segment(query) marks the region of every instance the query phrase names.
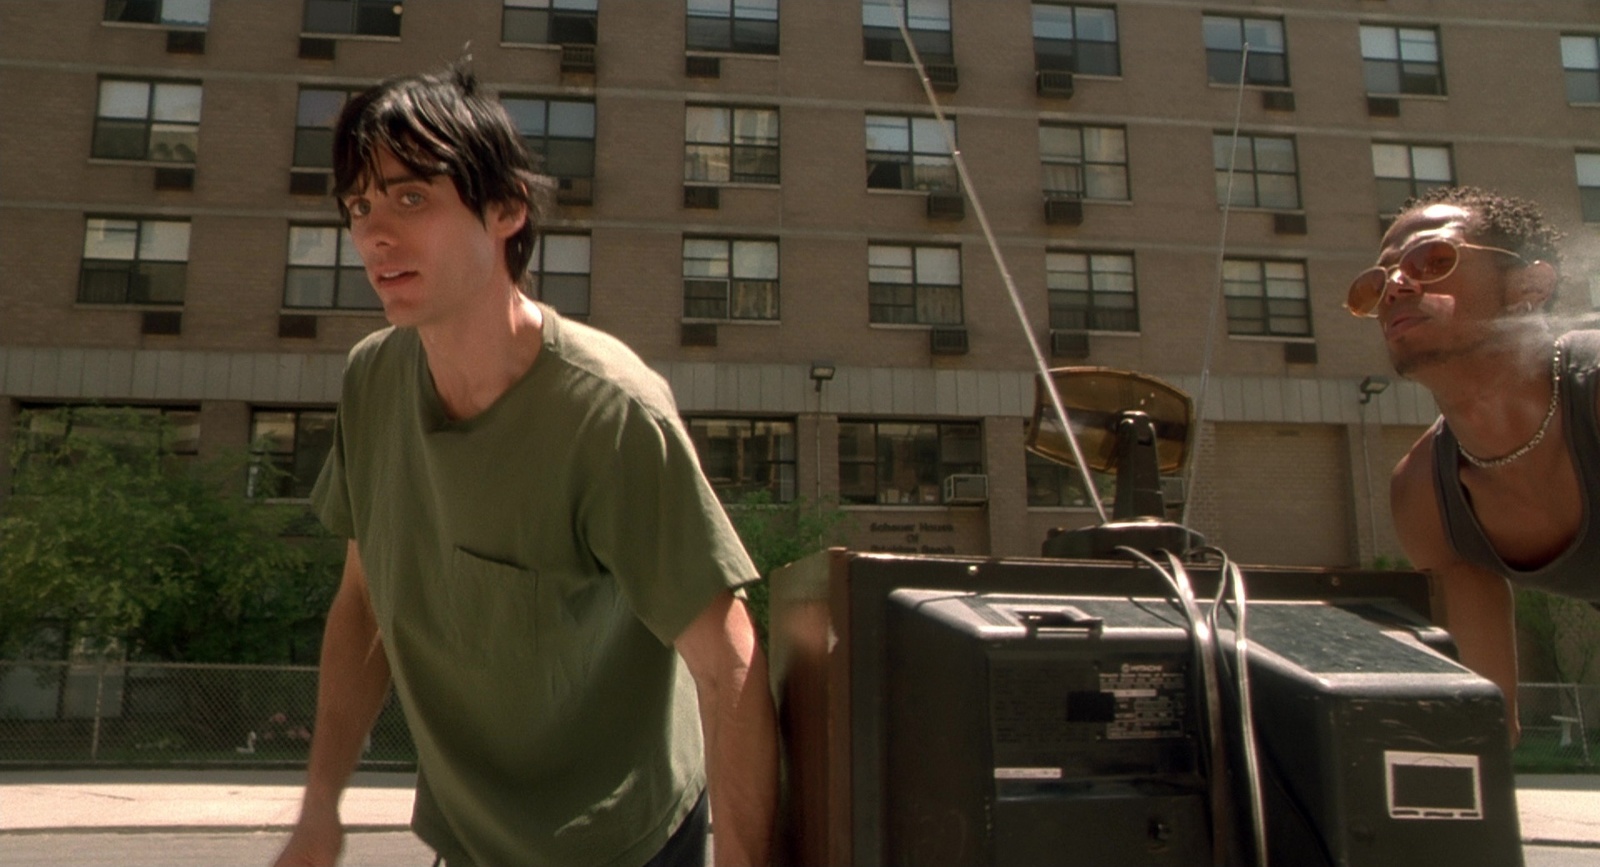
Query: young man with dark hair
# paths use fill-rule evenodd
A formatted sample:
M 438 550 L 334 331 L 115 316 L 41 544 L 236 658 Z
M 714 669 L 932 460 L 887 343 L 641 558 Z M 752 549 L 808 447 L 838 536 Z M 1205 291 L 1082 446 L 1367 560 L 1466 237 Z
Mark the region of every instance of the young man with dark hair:
M 449 865 L 659 865 L 704 863 L 707 802 L 716 816 L 718 864 L 758 864 L 767 861 L 776 792 L 776 731 L 762 653 L 736 588 L 758 577 L 701 471 L 666 384 L 618 341 L 530 301 L 517 285 L 532 253 L 541 183 L 507 115 L 458 67 L 445 74 L 393 79 L 351 100 L 335 127 L 335 195 L 391 327 L 362 340 L 349 354 L 333 449 L 312 498 L 321 520 L 349 540 L 342 582 L 329 612 L 323 648 L 317 719 L 300 819 L 277 865 L 333 865 L 343 846 L 337 803 L 392 681 L 419 752 L 414 829 Z
M 1531 203 L 1473 188 L 1449 188 L 1412 201 L 1385 233 L 1377 264 L 1352 282 L 1347 306 L 1356 315 L 1378 317 L 1395 371 L 1429 388 L 1442 416 L 1397 465 L 1390 484 L 1393 514 L 1401 546 L 1415 567 L 1434 574 L 1444 621 L 1459 645 L 1462 662 L 1499 685 L 1506 697 L 1512 738 L 1516 739 L 1517 666 L 1512 585 L 1542 589 L 1592 601 L 1600 599 L 1600 439 L 1599 401 L 1600 332 L 1576 331 L 1559 337 L 1546 315 L 1559 285 L 1559 234 Z

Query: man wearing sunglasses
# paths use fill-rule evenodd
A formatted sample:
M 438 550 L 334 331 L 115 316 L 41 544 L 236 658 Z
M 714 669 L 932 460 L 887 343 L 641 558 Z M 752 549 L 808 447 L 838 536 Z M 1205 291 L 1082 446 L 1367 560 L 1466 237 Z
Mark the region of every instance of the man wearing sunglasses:
M 1559 337 L 1546 315 L 1559 283 L 1559 235 L 1532 204 L 1473 188 L 1448 188 L 1410 202 L 1384 236 L 1377 263 L 1351 283 L 1347 305 L 1354 315 L 1378 318 L 1395 371 L 1429 388 L 1442 415 L 1396 466 L 1390 487 L 1398 540 L 1414 566 L 1435 575 L 1444 621 L 1459 645 L 1462 662 L 1499 685 L 1506 697 L 1513 742 L 1519 733 L 1515 708 L 1517 671 L 1512 585 L 1551 591 L 1588 600 L 1600 600 L 1600 502 L 1589 502 L 1600 481 L 1600 439 L 1595 384 L 1600 355 L 1600 332 L 1575 332 Z

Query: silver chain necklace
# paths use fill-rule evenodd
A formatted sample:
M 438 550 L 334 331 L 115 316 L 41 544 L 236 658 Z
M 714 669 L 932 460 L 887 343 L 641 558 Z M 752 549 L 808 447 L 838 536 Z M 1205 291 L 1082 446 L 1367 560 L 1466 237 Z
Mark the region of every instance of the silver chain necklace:
M 1493 469 L 1503 467 L 1525 456 L 1541 442 L 1545 435 L 1558 407 L 1560 373 L 1560 347 L 1557 343 L 1551 362 L 1551 373 L 1552 395 L 1546 415 L 1538 430 L 1528 442 L 1505 456 L 1493 459 L 1483 459 L 1475 456 L 1469 452 L 1457 441 L 1458 452 L 1471 464 L 1481 469 Z

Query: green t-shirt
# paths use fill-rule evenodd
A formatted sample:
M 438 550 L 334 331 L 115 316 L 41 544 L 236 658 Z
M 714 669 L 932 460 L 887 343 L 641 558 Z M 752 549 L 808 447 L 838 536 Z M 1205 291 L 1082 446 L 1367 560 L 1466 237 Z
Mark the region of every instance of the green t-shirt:
M 357 541 L 391 672 L 419 753 L 419 780 L 413 827 L 452 864 L 639 865 L 660 849 L 705 786 L 696 689 L 671 643 L 720 591 L 756 580 L 757 574 L 703 475 L 666 383 L 619 341 L 545 309 L 543 348 L 531 369 L 488 409 L 467 421 L 449 421 L 435 391 L 419 337 L 412 329 L 387 329 L 365 339 L 350 352 L 333 447 L 312 499 L 327 527 Z

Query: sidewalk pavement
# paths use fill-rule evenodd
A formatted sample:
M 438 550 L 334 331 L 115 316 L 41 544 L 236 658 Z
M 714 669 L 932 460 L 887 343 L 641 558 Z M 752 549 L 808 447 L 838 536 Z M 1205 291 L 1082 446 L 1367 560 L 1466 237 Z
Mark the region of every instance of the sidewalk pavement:
M 296 819 L 304 774 L 300 771 L 98 770 L 0 771 L 0 835 L 63 832 L 287 831 Z M 1521 833 L 1527 844 L 1600 848 L 1600 775 L 1525 775 L 1517 777 Z M 407 830 L 415 784 L 414 774 L 365 772 L 356 774 L 341 806 L 347 828 L 354 832 Z

